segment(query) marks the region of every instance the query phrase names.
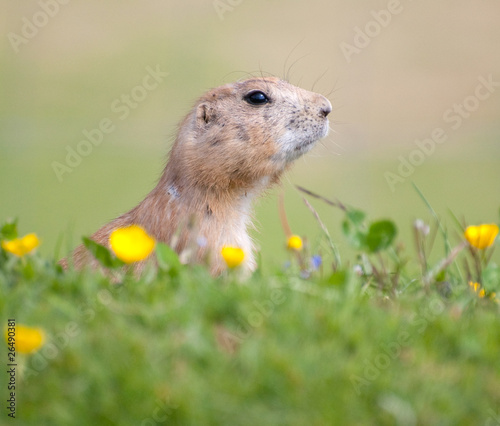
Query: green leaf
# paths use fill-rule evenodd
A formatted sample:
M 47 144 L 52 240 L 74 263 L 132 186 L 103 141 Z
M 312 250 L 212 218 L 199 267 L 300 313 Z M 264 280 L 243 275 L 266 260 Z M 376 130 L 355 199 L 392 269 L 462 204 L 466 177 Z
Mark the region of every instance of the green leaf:
M 163 270 L 168 271 L 172 275 L 177 275 L 181 267 L 181 264 L 177 253 L 170 247 L 164 243 L 158 242 L 156 245 L 156 253 L 159 267 Z
M 102 265 L 107 268 L 117 268 L 121 267 L 125 265 L 125 263 L 119 259 L 113 256 L 113 255 L 109 249 L 105 247 L 86 237 L 83 237 L 83 243 L 85 246 L 99 262 Z
M 397 233 L 397 229 L 395 225 L 392 221 L 388 220 L 381 220 L 371 224 L 369 228 L 368 233 L 366 237 L 366 245 L 370 252 L 374 253 L 379 251 L 385 249 L 391 245 Z
M 446 281 L 446 269 L 444 269 L 438 273 L 435 278 L 435 281 L 438 282 L 442 282 Z
M 500 267 L 491 261 L 483 270 L 482 276 L 483 282 L 484 287 L 488 290 L 500 291 Z
M 35 276 L 35 270 L 33 265 L 32 262 L 28 262 L 23 266 L 22 270 L 23 276 L 28 280 L 32 280 Z
M 342 224 L 342 230 L 344 235 L 352 246 L 356 249 L 359 249 L 365 246 L 366 242 L 366 234 L 362 232 L 359 228 L 352 224 L 352 222 L 348 220 L 344 220 Z
M 346 213 L 346 219 L 350 221 L 354 225 L 358 227 L 362 225 L 366 215 L 363 211 L 355 209 L 349 209 Z
M 327 278 L 326 283 L 333 286 L 345 286 L 348 280 L 348 275 L 347 271 L 343 270 L 339 270 L 334 272 Z
M 1 239 L 10 240 L 14 239 L 18 237 L 17 224 L 17 219 L 10 222 L 5 223 L 0 230 L 0 237 Z

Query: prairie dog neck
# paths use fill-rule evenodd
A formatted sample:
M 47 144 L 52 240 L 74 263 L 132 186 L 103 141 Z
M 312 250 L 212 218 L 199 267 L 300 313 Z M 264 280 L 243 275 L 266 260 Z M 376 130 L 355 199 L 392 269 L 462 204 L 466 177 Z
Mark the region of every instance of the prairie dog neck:
M 255 269 L 254 246 L 248 233 L 248 229 L 251 224 L 252 204 L 254 199 L 269 186 L 269 177 L 263 177 L 250 188 L 246 189 L 236 187 L 223 190 L 192 187 L 180 187 L 175 183 L 168 180 L 169 165 L 167 165 L 164 175 L 155 189 L 131 212 L 130 223 L 148 224 L 148 231 L 160 241 L 168 241 L 178 252 L 195 247 L 198 252 L 197 257 L 202 258 L 207 248 L 213 252 L 218 248 L 225 246 L 233 246 L 242 248 L 245 253 L 245 267 L 251 270 Z M 220 272 L 224 266 L 220 261 L 212 261 L 212 269 L 215 274 Z M 179 232 L 178 238 L 173 238 L 177 231 L 189 228 L 189 232 Z
M 251 223 L 251 201 L 268 187 L 278 182 L 283 172 L 298 158 L 310 150 L 317 141 L 328 134 L 329 125 L 327 117 L 331 111 L 331 104 L 324 96 L 304 90 L 277 78 L 252 78 L 222 86 L 209 91 L 198 100 L 181 124 L 167 164 L 158 184 L 138 206 L 103 227 L 92 236 L 95 241 L 108 246 L 109 234 L 116 228 L 133 224 L 141 225 L 158 241 L 167 243 L 180 253 L 188 249 L 195 251 L 195 260 L 201 261 L 209 255 L 212 274 L 219 274 L 225 266 L 220 251 L 224 245 L 238 246 L 245 251 L 244 269 L 255 270 L 254 249 L 247 230 Z M 84 249 L 80 247 L 74 253 L 75 265 L 85 263 Z

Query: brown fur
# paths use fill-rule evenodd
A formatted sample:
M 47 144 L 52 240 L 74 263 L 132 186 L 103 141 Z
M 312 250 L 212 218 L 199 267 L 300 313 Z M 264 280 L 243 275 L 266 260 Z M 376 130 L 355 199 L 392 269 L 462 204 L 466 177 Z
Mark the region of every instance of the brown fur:
M 330 102 L 321 95 L 303 90 L 276 78 L 254 78 L 212 89 L 199 99 L 191 111 L 182 122 L 167 164 L 158 184 L 138 206 L 99 229 L 91 238 L 97 242 L 109 247 L 109 235 L 114 229 L 132 224 L 142 225 L 156 240 L 172 245 L 179 254 L 187 248 L 196 248 L 195 258 L 198 262 L 210 252 L 212 273 L 218 274 L 225 268 L 220 249 L 225 245 L 239 246 L 245 250 L 245 267 L 251 270 L 255 268 L 252 243 L 247 232 L 250 219 L 250 205 L 252 198 L 277 181 L 293 160 L 306 152 L 328 132 L 328 121 L 326 117 L 331 110 Z M 79 246 L 72 255 L 73 265 L 78 268 L 90 262 L 96 264 L 83 246 Z M 270 102 L 263 105 L 251 105 L 243 97 L 256 89 L 269 96 Z M 201 236 L 206 242 L 206 247 L 195 242 Z M 67 267 L 67 259 L 61 262 Z

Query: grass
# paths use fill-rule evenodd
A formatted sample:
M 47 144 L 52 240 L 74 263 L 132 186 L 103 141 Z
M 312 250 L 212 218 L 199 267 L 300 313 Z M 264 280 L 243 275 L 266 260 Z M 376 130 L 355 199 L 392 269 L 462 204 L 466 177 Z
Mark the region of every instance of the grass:
M 203 265 L 180 266 L 174 258 L 160 258 L 160 269 L 150 269 L 139 279 L 122 272 L 118 281 L 91 271 L 63 271 L 52 261 L 33 253 L 19 259 L 2 250 L 0 268 L 0 318 L 46 330 L 46 342 L 40 350 L 28 355 L 19 354 L 16 380 L 17 420 L 26 425 L 98 424 L 177 425 L 323 425 L 327 424 L 400 425 L 435 424 L 443 425 L 496 424 L 500 405 L 500 348 L 499 305 L 492 292 L 500 290 L 500 270 L 489 257 L 494 248 L 487 249 L 486 254 L 464 244 L 455 259 L 450 257 L 448 234 L 437 234 L 437 225 L 428 232 L 416 233 L 418 259 L 411 259 L 394 236 L 391 221 L 369 221 L 361 211 L 342 206 L 346 210 L 342 230 L 357 254 L 349 259 L 333 250 L 327 237 L 317 246 L 306 245 L 303 251 L 290 253 L 287 268 L 258 269 L 251 278 L 242 283 L 232 271 L 213 279 Z M 486 293 L 483 298 L 467 284 L 469 279 L 480 282 Z M 310 267 L 310 255 L 322 252 L 322 266 Z M 430 262 L 427 250 L 434 245 L 442 258 Z M 2 228 L 4 240 L 15 231 L 12 225 Z M 7 360 L 6 345 L 1 345 L 1 359 Z

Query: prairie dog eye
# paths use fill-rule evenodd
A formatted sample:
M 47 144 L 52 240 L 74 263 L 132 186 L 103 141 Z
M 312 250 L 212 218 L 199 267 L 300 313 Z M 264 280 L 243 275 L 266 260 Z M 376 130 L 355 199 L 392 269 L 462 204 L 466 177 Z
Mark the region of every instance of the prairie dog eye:
M 264 92 L 256 90 L 252 91 L 246 95 L 245 94 L 244 100 L 250 104 L 253 105 L 262 105 L 268 103 L 270 100 Z

